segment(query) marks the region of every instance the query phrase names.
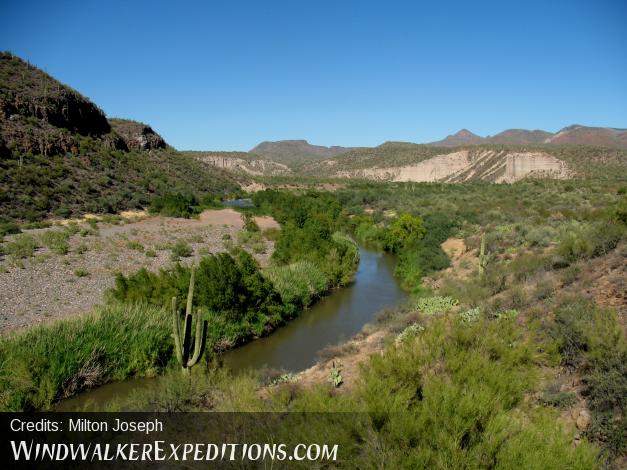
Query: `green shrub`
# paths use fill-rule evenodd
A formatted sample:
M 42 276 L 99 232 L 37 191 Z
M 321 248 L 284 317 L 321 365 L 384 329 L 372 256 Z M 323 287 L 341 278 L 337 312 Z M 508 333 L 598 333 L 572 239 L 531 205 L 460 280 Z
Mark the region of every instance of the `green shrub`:
M 0 239 L 1 239 L 6 235 L 22 233 L 19 227 L 16 223 L 7 222 L 5 223 L 0 223 Z
M 132 240 L 127 242 L 126 247 L 129 249 L 142 252 L 144 251 L 144 245 L 139 242 L 135 240 Z
M 591 426 L 587 433 L 590 438 L 602 443 L 604 447 L 608 452 L 611 459 L 627 453 L 627 352 L 623 347 L 622 351 L 618 349 L 595 361 L 589 372 L 584 378 L 585 387 L 583 394 L 587 400 L 592 416 Z
M 57 230 L 50 230 L 46 231 L 40 235 L 40 240 L 43 245 L 47 247 L 53 252 L 60 255 L 64 255 L 68 253 L 69 249 L 69 245 L 70 231 L 66 230 L 61 231 Z
M 84 243 L 81 243 L 76 247 L 75 252 L 78 254 L 82 254 L 88 251 L 89 249 L 88 245 Z
M 255 221 L 253 215 L 249 212 L 244 212 L 243 214 L 242 212 L 242 217 L 244 224 L 244 230 L 247 232 L 260 232 L 260 231 L 259 227 Z
M 151 213 L 158 214 L 169 217 L 179 217 L 188 218 L 200 212 L 200 209 L 198 199 L 192 194 L 177 192 L 175 193 L 167 193 L 163 195 L 155 197 L 152 201 L 149 209 Z
M 171 248 L 173 258 L 188 257 L 192 256 L 193 252 L 193 248 L 188 244 L 182 240 L 178 240 Z
M 557 250 L 560 255 L 572 262 L 583 260 L 603 255 L 614 249 L 617 245 L 619 241 L 625 237 L 626 230 L 624 225 L 600 222 L 592 225 L 575 225 L 562 236 L 559 242 Z
M 90 273 L 87 269 L 83 268 L 79 268 L 74 271 L 75 276 L 80 278 L 82 277 L 86 277 L 90 275 Z
M 254 194 L 253 199 L 259 211 L 272 214 L 282 227 L 274 247 L 272 262 L 277 265 L 285 265 L 300 261 L 309 261 L 318 267 L 328 279 L 332 287 L 346 284 L 351 280 L 358 263 L 358 250 L 355 243 L 347 237 L 336 232 L 346 225 L 346 217 L 337 199 L 333 195 L 313 192 L 309 192 L 303 195 L 296 195 L 281 191 L 262 191 Z
M 556 339 L 563 366 L 578 368 L 583 377 L 584 389 L 582 393 L 586 397 L 592 416 L 591 428 L 587 431 L 588 436 L 602 444 L 612 458 L 624 453 L 627 449 L 627 345 L 619 322 L 614 311 L 597 307 L 591 302 L 583 298 L 573 297 L 562 302 L 555 311 L 555 321 L 551 335 Z
M 557 423 L 555 414 L 547 408 L 530 409 L 522 405 L 526 395 L 533 389 L 536 379 L 533 362 L 534 352 L 519 326 L 512 322 L 496 322 L 483 319 L 470 323 L 450 322 L 444 317 L 433 317 L 426 329 L 409 341 L 401 342 L 381 355 L 373 355 L 365 366 L 354 399 L 357 407 L 367 411 L 370 418 L 368 427 L 358 432 L 366 442 L 355 451 L 358 457 L 351 463 L 359 467 L 412 468 L 522 468 L 594 468 L 596 453 L 594 448 L 584 442 L 576 449 L 571 445 L 572 440 Z M 386 449 L 384 458 L 380 449 Z
M 446 313 L 453 309 L 458 304 L 457 300 L 450 297 L 435 296 L 433 297 L 422 298 L 417 301 L 416 306 L 420 312 L 426 315 L 431 315 L 439 313 Z
M 273 266 L 268 268 L 264 271 L 264 275 L 270 280 L 275 288 L 279 293 L 284 303 L 289 303 L 304 306 L 308 306 L 318 297 L 326 292 L 328 284 L 328 280 L 322 271 L 317 268 L 313 263 L 306 261 L 301 261 L 289 265 L 281 266 Z
M 203 257 L 196 269 L 194 305 L 212 313 L 210 317 L 210 337 L 214 342 L 230 335 L 232 340 L 238 341 L 253 335 L 260 335 L 282 323 L 296 311 L 293 307 L 285 306 L 271 282 L 263 277 L 255 260 L 243 250 L 235 250 L 234 256 L 224 253 Z M 107 294 L 114 300 L 126 302 L 142 302 L 161 307 L 169 306 L 172 297 L 182 298 L 186 296 L 190 275 L 190 268 L 178 265 L 171 269 L 155 273 L 142 269 L 127 277 L 121 274 L 116 274 L 115 287 Z M 181 311 L 185 306 L 180 302 Z
M 424 222 L 421 217 L 412 215 L 407 213 L 403 213 L 390 224 L 386 232 L 385 237 L 384 248 L 396 254 L 405 247 L 414 245 L 424 237 L 426 230 L 424 226 Z
M 543 404 L 561 409 L 567 409 L 574 405 L 577 401 L 575 392 L 566 392 L 560 391 L 560 384 L 556 381 L 548 385 L 543 392 L 541 400 Z
M 5 243 L 4 248 L 5 253 L 17 259 L 27 258 L 32 257 L 39 245 L 36 238 L 28 234 L 22 234 L 15 236 L 11 242 Z

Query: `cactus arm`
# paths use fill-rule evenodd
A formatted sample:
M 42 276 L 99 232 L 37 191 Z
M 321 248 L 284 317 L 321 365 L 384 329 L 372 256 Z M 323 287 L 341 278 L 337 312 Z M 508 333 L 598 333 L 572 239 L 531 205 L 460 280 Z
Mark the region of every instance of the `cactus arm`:
M 173 333 L 175 345 L 174 350 L 175 348 L 176 357 L 180 364 L 183 364 L 182 349 L 181 345 L 180 332 L 180 327 L 178 313 L 176 307 L 176 297 L 172 297 L 172 303 L 171 301 L 172 309 Z
M 181 363 L 184 369 L 186 367 L 189 358 L 191 342 L 191 336 L 192 322 L 193 318 L 191 314 L 185 315 L 185 322 L 183 339 L 182 356 L 183 361 Z
M 202 321 L 200 311 L 198 313 L 198 319 L 196 323 L 196 332 L 194 346 L 194 353 L 192 358 L 190 358 L 186 366 L 191 368 L 191 367 L 196 364 L 203 353 L 205 348 L 208 325 L 208 321 Z
M 192 313 L 192 303 L 194 290 L 195 278 L 195 273 L 194 266 L 192 266 L 191 269 L 191 275 L 187 298 L 186 315 L 191 315 Z
M 192 352 L 192 333 L 193 321 L 192 308 L 195 278 L 195 272 L 192 265 L 190 283 L 188 293 L 183 333 L 181 336 L 179 316 L 176 307 L 176 298 L 172 297 L 172 307 L 173 329 L 175 344 L 176 356 L 182 367 L 183 373 L 187 375 L 190 373 L 190 368 L 195 365 L 203 354 L 205 349 L 208 329 L 208 320 L 203 321 L 200 310 L 198 313 L 198 318 L 196 322 L 195 335 Z
M 485 253 L 486 244 L 485 241 L 485 234 L 486 233 L 482 234 L 480 250 L 479 259 L 479 272 L 480 274 L 484 274 L 486 268 L 488 263 L 488 257 Z

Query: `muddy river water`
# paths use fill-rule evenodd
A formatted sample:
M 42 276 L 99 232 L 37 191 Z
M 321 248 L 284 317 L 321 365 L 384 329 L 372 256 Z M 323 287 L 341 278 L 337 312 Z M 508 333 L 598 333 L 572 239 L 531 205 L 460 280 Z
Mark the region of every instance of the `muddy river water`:
M 361 330 L 364 325 L 373 320 L 378 312 L 387 307 L 392 307 L 404 300 L 406 293 L 401 289 L 397 280 L 393 275 L 396 260 L 392 255 L 360 247 L 360 262 L 352 284 L 344 288 L 336 290 L 301 313 L 299 317 L 277 330 L 267 337 L 256 340 L 223 354 L 224 364 L 235 371 L 250 368 L 266 367 L 294 372 L 302 370 L 314 365 L 317 359 L 317 352 L 329 345 L 333 345 L 348 339 Z M 89 403 L 97 403 L 100 410 L 107 401 L 130 394 L 134 390 L 154 386 L 159 379 L 134 379 L 108 384 L 64 401 L 56 408 L 61 411 L 89 409 Z

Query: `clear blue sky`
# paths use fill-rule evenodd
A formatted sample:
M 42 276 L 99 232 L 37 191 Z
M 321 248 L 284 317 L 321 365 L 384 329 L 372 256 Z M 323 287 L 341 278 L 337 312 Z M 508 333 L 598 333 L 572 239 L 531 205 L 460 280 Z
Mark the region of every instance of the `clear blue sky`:
M 421 142 L 436 140 L 465 127 L 481 135 L 493 134 L 507 128 L 540 128 L 552 131 L 573 123 L 627 128 L 627 1 L 426 1 L 282 1 L 91 1 L 0 0 L 0 48 L 23 57 L 92 99 L 110 116 L 146 121 L 178 149 L 248 150 L 260 141 L 304 138 L 321 145 L 373 146 L 388 140 Z

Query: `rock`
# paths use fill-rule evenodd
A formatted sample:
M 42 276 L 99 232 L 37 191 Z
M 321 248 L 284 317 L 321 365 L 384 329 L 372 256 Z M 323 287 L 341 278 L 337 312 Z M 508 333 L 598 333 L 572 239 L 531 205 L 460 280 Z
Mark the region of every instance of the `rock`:
M 586 431 L 588 428 L 590 424 L 591 417 L 589 412 L 587 409 L 583 409 L 579 412 L 579 416 L 577 417 L 576 424 L 577 428 L 581 431 Z
M 115 133 L 122 139 L 129 150 L 148 150 L 166 148 L 167 144 L 159 134 L 155 133 L 151 127 L 145 124 L 130 120 L 113 118 L 109 120 Z

